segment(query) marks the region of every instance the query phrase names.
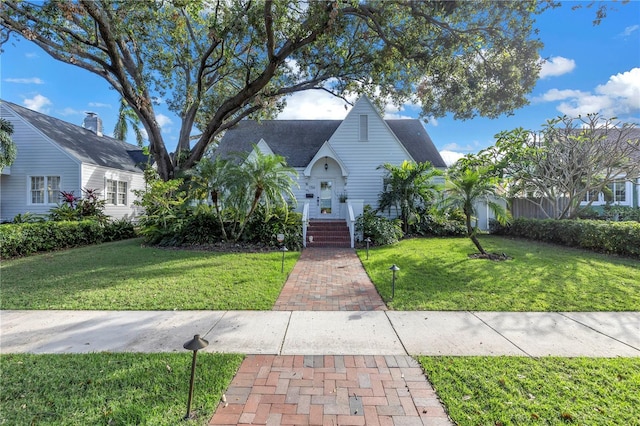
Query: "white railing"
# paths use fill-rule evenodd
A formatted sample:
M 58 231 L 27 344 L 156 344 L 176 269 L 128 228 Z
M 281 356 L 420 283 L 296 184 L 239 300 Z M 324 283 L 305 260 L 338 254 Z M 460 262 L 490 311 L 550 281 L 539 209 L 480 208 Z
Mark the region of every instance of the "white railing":
M 306 248 L 307 244 L 307 230 L 309 219 L 309 203 L 304 203 L 302 215 L 302 225 L 303 247 Z
M 347 223 L 349 228 L 350 238 L 350 247 L 353 248 L 355 247 L 354 243 L 355 223 L 355 217 L 352 205 L 349 202 L 347 205 L 348 211 L 347 218 Z

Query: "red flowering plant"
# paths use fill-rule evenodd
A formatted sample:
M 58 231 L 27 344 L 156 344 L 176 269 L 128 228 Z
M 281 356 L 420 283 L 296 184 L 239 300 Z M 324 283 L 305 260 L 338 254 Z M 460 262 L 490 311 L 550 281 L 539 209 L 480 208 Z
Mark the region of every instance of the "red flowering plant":
M 50 219 L 55 221 L 72 220 L 78 220 L 93 219 L 104 223 L 108 218 L 104 213 L 105 200 L 101 199 L 98 189 L 82 189 L 83 197 L 76 197 L 73 192 L 61 191 L 61 204 L 51 209 L 49 213 Z
M 77 202 L 80 198 L 74 195 L 73 191 L 69 192 L 64 191 L 60 191 L 61 196 L 62 198 L 62 202 L 68 205 L 68 207 L 75 208 Z

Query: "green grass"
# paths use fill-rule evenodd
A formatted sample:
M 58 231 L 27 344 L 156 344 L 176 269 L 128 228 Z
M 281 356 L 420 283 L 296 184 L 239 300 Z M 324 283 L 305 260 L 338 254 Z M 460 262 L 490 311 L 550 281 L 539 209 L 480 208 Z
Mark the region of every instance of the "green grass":
M 206 424 L 213 414 L 223 392 L 229 384 L 243 359 L 242 355 L 199 353 L 191 410 L 197 416 L 193 421 L 181 422 L 186 413 L 192 353 L 186 352 L 178 354 L 112 354 L 108 353 L 53 355 L 39 355 L 25 354 L 0 356 L 0 424 L 20 425 L 41 424 L 71 425 L 149 425 Z
M 488 252 L 506 253 L 514 259 L 506 261 L 493 261 L 469 258 L 468 254 L 478 252 L 468 238 L 420 238 L 405 240 L 393 245 L 370 249 L 368 261 L 364 250 L 357 251 L 364 266 L 379 292 L 392 310 L 468 310 L 491 311 L 640 311 L 640 261 L 631 259 L 523 240 L 514 240 L 501 237 L 483 236 L 481 242 Z M 394 263 L 401 269 L 397 273 L 395 297 L 391 302 L 392 273 L 388 268 Z
M 141 246 L 141 240 L 135 239 L 37 255 L 3 262 L 0 266 L 0 279 L 2 283 L 2 298 L 0 305 L 2 309 L 139 310 L 270 310 L 299 255 L 299 252 L 286 252 L 284 273 L 281 273 L 281 252 L 229 253 L 161 249 Z
M 420 357 L 419 361 L 452 419 L 461 426 L 495 425 L 615 425 L 640 426 L 640 358 L 605 359 L 583 358 L 545 358 L 535 359 L 520 357 Z

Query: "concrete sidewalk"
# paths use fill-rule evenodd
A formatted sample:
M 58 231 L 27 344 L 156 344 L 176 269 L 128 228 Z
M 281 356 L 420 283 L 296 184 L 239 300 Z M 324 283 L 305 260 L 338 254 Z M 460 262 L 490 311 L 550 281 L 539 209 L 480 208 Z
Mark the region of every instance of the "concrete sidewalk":
M 640 312 L 592 313 L 540 313 L 393 311 L 164 311 L 0 311 L 0 353 L 80 353 L 105 351 L 118 352 L 163 352 L 184 351 L 182 344 L 198 333 L 211 343 L 204 351 L 214 352 L 285 355 L 435 355 L 540 356 L 640 357 Z

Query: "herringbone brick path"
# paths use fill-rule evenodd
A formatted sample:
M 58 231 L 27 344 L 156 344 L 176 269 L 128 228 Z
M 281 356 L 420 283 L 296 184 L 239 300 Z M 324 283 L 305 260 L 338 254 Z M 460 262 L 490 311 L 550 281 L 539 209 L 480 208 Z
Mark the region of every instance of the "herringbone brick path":
M 434 391 L 416 361 L 408 356 L 297 356 L 251 355 L 245 359 L 231 385 L 225 394 L 226 402 L 221 402 L 209 425 L 335 425 L 435 425 L 452 425 L 442 407 Z
M 359 259 L 353 249 L 331 248 L 306 248 L 302 253 L 292 272 L 289 276 L 272 310 L 297 311 L 356 311 L 387 310 L 385 305 L 361 264 Z

